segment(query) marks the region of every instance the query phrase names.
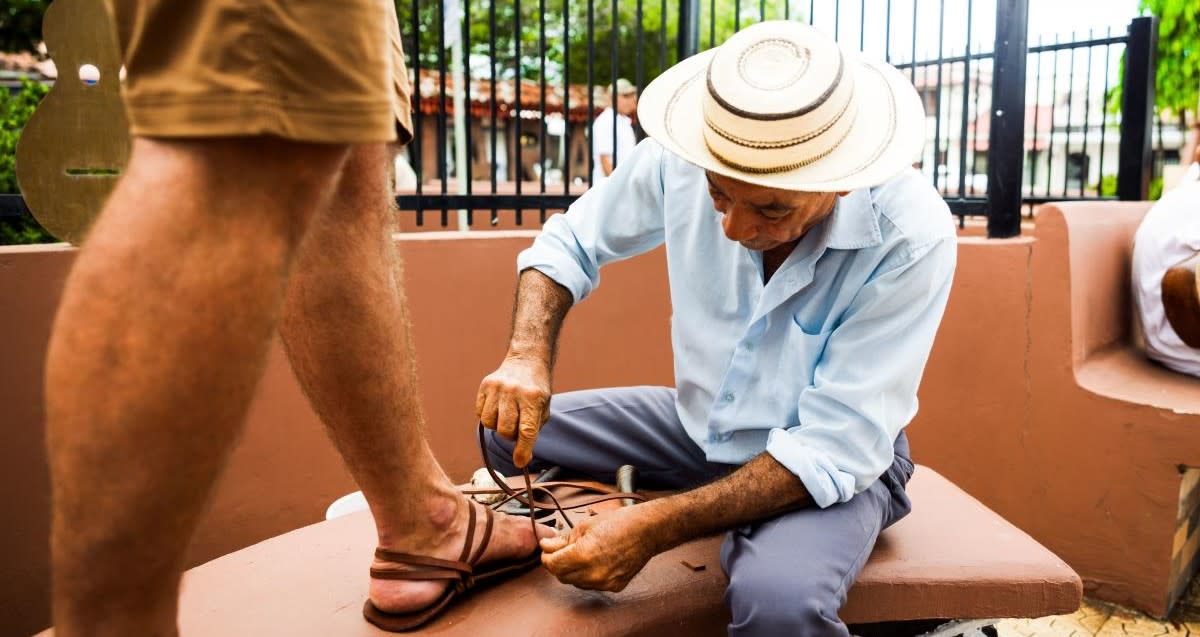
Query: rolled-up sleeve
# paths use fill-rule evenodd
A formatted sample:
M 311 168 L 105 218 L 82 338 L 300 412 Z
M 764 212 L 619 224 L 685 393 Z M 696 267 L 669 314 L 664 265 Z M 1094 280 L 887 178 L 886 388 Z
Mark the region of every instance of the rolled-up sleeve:
M 569 290 L 577 303 L 598 287 L 602 265 L 648 251 L 663 242 L 664 233 L 662 161 L 664 150 L 650 139 L 637 146 L 628 161 L 622 161 L 610 178 L 596 185 L 571 205 L 567 212 L 549 218 L 532 246 L 518 255 L 518 272 L 531 268 L 538 270 Z
M 801 392 L 798 402 L 798 426 L 771 430 L 766 451 L 801 479 L 818 507 L 844 502 L 869 487 L 893 463 L 895 439 L 917 411 L 916 393 L 948 297 L 956 261 L 957 241 L 953 236 L 937 238 L 889 256 L 878 274 L 862 287 L 829 337 L 813 375 L 811 386 Z

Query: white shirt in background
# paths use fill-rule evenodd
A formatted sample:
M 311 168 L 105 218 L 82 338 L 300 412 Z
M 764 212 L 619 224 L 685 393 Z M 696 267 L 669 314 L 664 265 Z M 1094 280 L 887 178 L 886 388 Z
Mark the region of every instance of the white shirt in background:
M 610 107 L 606 107 L 594 121 L 592 127 L 593 155 L 593 185 L 606 179 L 600 160 L 601 155 L 613 156 L 613 122 L 614 110 Z M 616 122 L 616 167 L 628 160 L 637 142 L 631 118 L 625 115 L 617 115 Z
M 1200 377 L 1200 351 L 1185 344 L 1176 333 L 1166 318 L 1161 295 L 1161 280 L 1169 268 L 1200 252 L 1200 164 L 1192 164 L 1182 182 L 1175 188 L 1165 193 L 1143 219 L 1135 236 L 1132 265 L 1133 287 L 1135 308 L 1140 319 L 1148 357 L 1176 371 Z

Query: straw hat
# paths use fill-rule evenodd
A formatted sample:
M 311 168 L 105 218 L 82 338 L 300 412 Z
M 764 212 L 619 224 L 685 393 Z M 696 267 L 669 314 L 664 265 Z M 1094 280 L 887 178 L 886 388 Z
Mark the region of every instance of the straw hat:
M 647 133 L 667 149 L 702 168 L 748 183 L 776 188 L 816 192 L 846 191 L 879 185 L 916 161 L 924 143 L 925 123 L 922 104 L 912 84 L 891 65 L 865 60 L 838 47 L 829 37 L 807 25 L 791 21 L 767 21 L 743 29 L 720 46 L 688 58 L 663 73 L 643 91 L 637 117 Z

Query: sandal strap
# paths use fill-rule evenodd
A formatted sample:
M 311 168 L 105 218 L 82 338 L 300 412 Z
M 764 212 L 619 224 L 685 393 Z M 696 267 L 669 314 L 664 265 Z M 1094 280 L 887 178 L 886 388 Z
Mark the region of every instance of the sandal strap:
M 489 544 L 492 533 L 494 521 L 494 513 L 490 507 L 484 507 L 486 518 L 485 527 L 480 544 L 467 561 L 472 566 L 477 563 L 484 553 Z
M 410 567 L 411 568 L 373 567 L 369 570 L 372 578 L 379 579 L 459 579 L 471 576 L 473 571 L 472 566 L 461 561 L 455 561 L 392 551 L 378 547 L 375 552 L 375 556 L 380 559 Z
M 487 508 L 487 521 L 480 547 L 472 553 L 476 517 L 474 501 L 468 500 L 468 523 L 463 548 L 458 560 L 450 560 L 393 551 L 378 546 L 374 554 L 379 559 L 403 565 L 410 568 L 378 567 L 371 567 L 370 572 L 371 577 L 376 579 L 431 580 L 459 580 L 460 584 L 470 581 L 473 575 L 473 564 L 477 562 L 489 542 L 493 523 L 491 510 Z

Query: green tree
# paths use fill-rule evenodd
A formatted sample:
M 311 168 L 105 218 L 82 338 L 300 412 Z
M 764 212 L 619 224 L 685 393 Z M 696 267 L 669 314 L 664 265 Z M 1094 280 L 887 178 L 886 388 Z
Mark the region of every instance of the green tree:
M 1159 112 L 1168 111 L 1180 118 L 1180 125 L 1185 126 L 1196 117 L 1197 101 L 1200 96 L 1200 0 L 1141 0 L 1140 9 L 1160 17 L 1159 37 L 1156 71 L 1156 108 Z
M 1159 115 L 1166 114 L 1176 117 L 1181 127 L 1186 129 L 1189 122 L 1193 122 L 1197 116 L 1197 102 L 1200 97 L 1200 0 L 1140 0 L 1141 12 L 1159 16 L 1159 38 L 1157 50 L 1155 89 L 1156 96 L 1155 109 Z M 1113 90 L 1109 100 L 1109 109 L 1115 112 L 1120 110 L 1123 86 L 1118 84 Z M 1121 76 L 1123 80 L 1125 60 L 1121 60 Z
M 49 90 L 45 85 L 23 79 L 19 90 L 12 94 L 6 89 L 0 88 L 0 193 L 18 193 L 15 171 L 15 149 L 22 129 L 40 101 Z M 51 242 L 55 241 L 33 218 L 0 219 L 0 245 Z
M 0 51 L 32 51 L 42 39 L 42 17 L 51 0 L 5 0 L 0 7 Z
M 640 77 L 646 83 L 677 61 L 678 0 L 642 0 L 640 23 L 637 0 L 616 0 L 616 44 L 614 48 L 613 0 L 592 0 L 589 22 L 589 0 L 495 0 L 495 61 L 497 78 L 510 79 L 516 75 L 516 17 L 520 18 L 520 77 L 532 80 L 541 80 L 541 18 L 545 19 L 546 82 L 560 86 L 565 72 L 571 84 L 587 82 L 589 45 L 592 51 L 591 75 L 596 86 L 609 83 L 612 77 L 612 51 L 617 51 L 617 76 L 635 80 Z M 718 44 L 734 32 L 735 21 L 741 26 L 785 16 L 785 0 L 700 0 L 700 49 L 709 48 L 713 33 Z M 438 68 L 438 13 L 440 0 L 396 0 L 401 33 L 411 67 L 414 47 L 413 4 L 418 6 L 420 61 L 422 69 Z M 482 68 L 476 67 L 475 75 L 490 76 L 492 0 L 462 0 L 468 8 L 471 59 L 482 61 Z M 793 7 L 786 13 L 795 20 L 803 17 L 797 0 L 790 0 Z M 566 32 L 563 23 L 564 9 L 567 13 Z M 447 52 L 446 70 L 451 67 Z

